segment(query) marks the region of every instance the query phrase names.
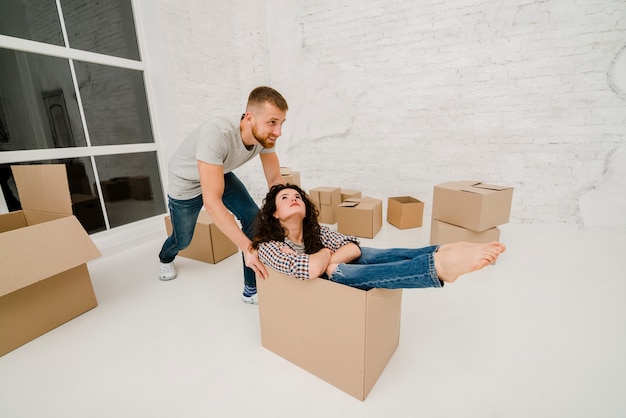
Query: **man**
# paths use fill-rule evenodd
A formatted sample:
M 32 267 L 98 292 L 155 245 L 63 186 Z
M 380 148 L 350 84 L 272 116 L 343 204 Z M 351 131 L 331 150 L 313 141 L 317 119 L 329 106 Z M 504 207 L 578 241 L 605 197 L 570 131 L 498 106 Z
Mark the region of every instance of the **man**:
M 253 234 L 253 222 L 259 209 L 245 187 L 232 171 L 259 155 L 268 186 L 286 183 L 281 175 L 279 161 L 274 149 L 275 142 L 280 137 L 288 106 L 282 95 L 273 88 L 262 86 L 254 89 L 249 96 L 245 114 L 238 120 L 215 118 L 204 123 L 186 138 L 172 157 L 169 166 L 168 204 L 172 225 L 172 235 L 167 238 L 159 254 L 160 261 L 159 280 L 173 280 L 177 274 L 173 263 L 176 255 L 190 244 L 199 212 L 203 206 L 221 231 L 231 239 L 243 253 L 244 271 L 244 288 L 242 299 L 245 303 L 257 304 L 255 273 L 267 278 L 267 271 L 250 245 Z M 235 218 L 241 222 L 241 229 Z

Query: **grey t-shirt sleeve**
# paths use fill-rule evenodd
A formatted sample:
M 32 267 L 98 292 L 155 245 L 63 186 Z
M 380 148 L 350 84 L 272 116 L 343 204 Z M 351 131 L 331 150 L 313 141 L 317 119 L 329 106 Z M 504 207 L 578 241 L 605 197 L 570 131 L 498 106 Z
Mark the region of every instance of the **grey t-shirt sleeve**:
M 229 149 L 228 150 L 229 144 L 226 131 L 216 124 L 205 124 L 195 132 L 198 139 L 195 152 L 196 159 L 210 164 L 219 165 L 223 165 L 228 155 Z

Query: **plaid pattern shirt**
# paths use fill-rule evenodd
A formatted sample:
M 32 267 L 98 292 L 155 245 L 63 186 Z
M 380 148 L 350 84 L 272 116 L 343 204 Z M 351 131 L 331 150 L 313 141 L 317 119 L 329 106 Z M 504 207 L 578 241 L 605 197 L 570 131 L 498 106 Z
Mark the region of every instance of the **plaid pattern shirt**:
M 298 250 L 291 241 L 286 238 L 284 242 L 274 241 L 264 242 L 259 245 L 258 254 L 260 260 L 266 265 L 282 273 L 300 280 L 305 280 L 310 278 L 309 273 L 309 254 L 299 253 Z M 353 236 L 346 236 L 324 225 L 321 225 L 321 238 L 324 246 L 334 252 L 342 246 L 352 242 L 359 245 L 357 238 Z M 296 254 L 283 252 L 286 249 L 294 250 Z

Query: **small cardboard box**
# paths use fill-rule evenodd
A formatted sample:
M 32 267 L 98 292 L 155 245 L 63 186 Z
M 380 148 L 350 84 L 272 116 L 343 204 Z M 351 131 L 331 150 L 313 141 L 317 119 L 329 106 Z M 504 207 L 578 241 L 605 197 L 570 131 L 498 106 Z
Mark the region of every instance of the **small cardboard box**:
M 418 199 L 408 196 L 388 197 L 387 218 L 387 222 L 395 226 L 400 229 L 405 229 L 418 227 L 422 226 L 423 219 L 424 203 Z
M 293 184 L 297 185 L 297 186 L 301 187 L 300 178 L 300 173 L 297 171 L 293 171 L 288 167 L 281 167 L 280 170 L 281 170 L 281 174 L 286 183 Z
M 360 400 L 365 399 L 383 371 L 399 344 L 402 289 L 374 289 L 365 291 L 322 279 L 298 280 L 279 273 L 268 267 L 269 278 L 257 281 L 258 291 L 262 346 Z
M 131 198 L 135 200 L 153 200 L 152 191 L 150 180 L 150 176 L 141 176 L 137 176 L 129 177 L 128 181 L 129 187 L 129 193 Z
M 364 197 L 360 199 L 350 199 L 343 202 L 337 207 L 337 230 L 343 234 L 348 235 L 352 235 L 365 238 L 373 238 L 380 230 L 382 226 L 382 201 L 371 197 Z
M 353 190 L 341 189 L 341 202 L 343 202 L 350 199 L 358 199 L 362 197 L 362 195 L 360 191 Z
M 104 218 L 98 197 L 90 194 L 80 194 L 72 193 L 71 197 L 73 212 L 86 231 L 93 232 L 105 229 L 106 227 Z
M 201 210 L 198 217 L 191 243 L 187 248 L 179 252 L 178 255 L 189 258 L 213 264 L 217 263 L 237 252 L 238 248 L 227 236 L 220 231 L 206 211 Z M 165 216 L 165 226 L 168 237 L 172 232 L 171 220 L 169 216 Z
M 337 222 L 336 208 L 341 202 L 341 189 L 337 187 L 317 187 L 309 191 L 309 196 L 318 209 L 319 213 L 319 222 L 327 224 L 333 224 Z
M 65 166 L 61 164 L 49 165 L 24 165 L 11 167 L 23 210 L 0 215 L 0 356 L 5 354 L 95 307 L 97 303 L 86 262 L 102 255 L 72 212 L 72 205 Z
M 509 222 L 513 190 L 511 187 L 492 185 L 476 181 L 457 181 L 444 183 L 434 186 L 432 218 L 479 232 Z
M 431 245 L 451 243 L 453 242 L 464 241 L 482 243 L 488 243 L 494 241 L 498 241 L 500 236 L 500 229 L 495 227 L 479 232 L 473 231 L 466 228 L 460 227 L 437 220 L 432 220 L 431 224 L 430 243 Z

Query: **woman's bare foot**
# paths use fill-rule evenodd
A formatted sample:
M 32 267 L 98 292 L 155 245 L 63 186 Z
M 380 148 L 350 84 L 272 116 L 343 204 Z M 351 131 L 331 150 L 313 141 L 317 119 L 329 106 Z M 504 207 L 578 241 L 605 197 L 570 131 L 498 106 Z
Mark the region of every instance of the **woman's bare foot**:
M 481 269 L 496 260 L 501 253 L 505 251 L 506 248 L 504 244 L 495 241 L 490 243 L 481 243 L 459 242 L 441 245 L 438 250 L 434 255 L 435 268 L 439 278 L 443 281 L 449 283 L 453 282 L 460 276 L 467 273 Z

